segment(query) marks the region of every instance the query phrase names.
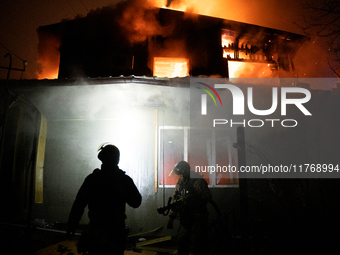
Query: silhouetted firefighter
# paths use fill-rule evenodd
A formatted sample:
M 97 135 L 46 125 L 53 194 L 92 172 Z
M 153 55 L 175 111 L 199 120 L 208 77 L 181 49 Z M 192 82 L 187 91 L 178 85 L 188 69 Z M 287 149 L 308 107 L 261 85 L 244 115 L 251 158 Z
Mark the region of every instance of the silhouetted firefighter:
M 105 146 L 100 147 L 98 157 L 102 162 L 101 169 L 95 169 L 92 174 L 88 175 L 78 192 L 70 213 L 68 223 L 68 235 L 74 234 L 81 218 L 84 212 L 84 208 L 88 205 L 90 223 L 87 230 L 84 231 L 78 243 L 78 253 L 87 252 L 90 254 L 115 254 L 124 255 L 125 242 L 128 232 L 125 228 L 125 218 L 126 220 L 125 207 L 126 203 L 135 209 L 140 206 L 142 199 L 141 195 L 138 190 L 133 181 L 124 171 L 120 170 L 118 166 L 120 154 L 119 149 L 115 146 L 110 144 Z
M 206 237 L 208 230 L 208 211 L 206 207 L 207 203 L 213 199 L 207 183 L 200 175 L 199 178 L 190 178 L 190 165 L 184 161 L 179 161 L 170 174 L 175 174 L 179 176 L 175 191 L 173 196 L 166 207 L 162 208 L 158 208 L 158 212 L 164 214 L 167 210 L 170 211 L 167 228 L 172 230 L 173 226 L 173 222 L 176 218 L 180 220 L 180 227 L 178 231 L 178 255 L 189 255 L 190 250 L 191 239 L 193 243 L 193 253 L 196 255 L 200 254 L 204 255 L 208 254 L 208 245 Z

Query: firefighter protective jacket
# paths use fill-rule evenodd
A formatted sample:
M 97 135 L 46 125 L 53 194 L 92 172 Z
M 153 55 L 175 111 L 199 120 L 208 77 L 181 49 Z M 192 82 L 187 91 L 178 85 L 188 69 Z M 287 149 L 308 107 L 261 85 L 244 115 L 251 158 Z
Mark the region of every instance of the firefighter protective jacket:
M 132 179 L 116 166 L 107 166 L 103 164 L 101 170 L 97 169 L 91 174 L 87 176 L 77 195 L 71 210 L 68 221 L 69 229 L 75 230 L 84 212 L 85 207 L 88 205 L 89 210 L 88 215 L 90 220 L 91 228 L 101 230 L 120 229 L 125 228 L 125 210 L 126 204 L 134 208 L 136 208 L 140 206 L 142 198 Z

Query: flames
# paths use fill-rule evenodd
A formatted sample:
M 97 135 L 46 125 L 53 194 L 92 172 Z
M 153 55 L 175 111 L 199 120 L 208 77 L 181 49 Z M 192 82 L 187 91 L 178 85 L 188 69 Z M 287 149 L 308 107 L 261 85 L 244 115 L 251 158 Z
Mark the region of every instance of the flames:
M 250 50 L 251 45 L 249 45 L 243 40 L 239 40 L 238 44 L 235 43 L 235 33 L 232 31 L 224 29 L 222 29 L 221 39 L 223 51 L 223 57 L 229 59 L 251 59 L 252 57 L 250 53 L 251 49 Z M 266 60 L 260 55 L 254 55 L 253 58 L 257 58 L 257 60 Z
M 192 13 L 216 17 L 227 19 L 240 20 L 245 20 L 245 22 L 251 22 L 247 18 L 251 15 L 244 15 L 244 8 L 237 11 L 237 13 L 231 9 L 236 5 L 231 1 L 221 1 L 217 0 L 206 2 L 208 1 L 186 0 L 153 0 L 155 6 L 161 8 L 166 8 L 184 12 L 188 13 Z
M 237 61 L 229 61 L 229 77 L 232 78 L 269 78 L 274 77 L 273 71 L 271 69 L 271 64 L 265 63 L 242 62 Z
M 235 53 L 233 49 L 234 37 L 232 36 L 228 33 L 224 33 L 221 35 L 221 39 L 223 51 L 223 57 L 226 58 L 235 58 Z
M 181 0 L 154 0 L 152 1 L 128 0 L 119 3 L 114 7 L 120 15 L 118 20 L 119 24 L 124 31 L 131 44 L 148 41 L 149 58 L 148 67 L 153 71 L 153 75 L 159 77 L 181 77 L 189 75 L 189 58 L 184 47 L 182 42 L 177 41 L 165 42 L 163 44 L 164 48 L 159 49 L 148 39 L 154 36 L 166 36 L 176 31 L 176 27 L 163 27 L 156 19 L 154 7 L 160 7 L 183 11 L 190 13 L 196 13 L 219 17 L 224 16 L 216 10 L 220 10 L 221 3 L 211 2 L 207 5 L 205 1 Z M 59 50 L 60 44 L 60 40 L 46 35 L 39 35 L 39 57 L 38 61 L 41 66 L 41 70 L 38 74 L 38 79 L 53 79 L 58 77 L 58 72 L 60 55 Z M 272 70 L 265 64 L 254 64 L 232 61 L 228 61 L 229 73 L 229 77 L 272 77 Z M 232 31 L 222 31 L 221 38 L 223 53 L 223 57 L 227 59 L 250 59 L 249 46 L 239 40 L 239 45 L 234 45 L 235 41 L 235 36 Z M 260 56 L 256 60 L 263 61 Z M 238 47 L 239 51 L 234 49 Z M 195 61 L 192 61 L 193 66 Z
M 183 77 L 188 76 L 189 72 L 188 63 L 188 59 L 184 58 L 171 58 L 159 57 L 155 57 L 154 60 L 153 72 L 155 77 L 170 77 L 168 78 L 177 77 Z
M 59 65 L 60 59 L 60 54 L 59 49 L 61 44 L 59 39 L 51 35 L 44 32 L 39 33 L 38 56 L 38 62 L 41 66 L 41 70 L 37 72 L 38 79 L 54 79 L 58 78 Z

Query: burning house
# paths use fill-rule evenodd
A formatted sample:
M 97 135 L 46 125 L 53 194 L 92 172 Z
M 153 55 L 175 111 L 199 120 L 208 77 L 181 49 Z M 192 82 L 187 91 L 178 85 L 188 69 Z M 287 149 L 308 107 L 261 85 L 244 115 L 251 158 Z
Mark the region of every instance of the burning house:
M 92 12 L 86 17 L 38 28 L 40 61 L 42 65 L 41 80 L 11 81 L 1 82 L 5 104 L 3 117 L 0 180 L 0 200 L 5 209 L 0 212 L 1 220 L 16 225 L 37 226 L 39 231 L 62 226 L 66 221 L 76 194 L 85 177 L 98 167 L 97 147 L 104 142 L 113 142 L 121 151 L 120 167 L 132 177 L 143 197 L 142 206 L 135 210 L 127 209 L 127 222 L 132 234 L 147 233 L 157 237 L 176 234 L 165 228 L 167 219 L 157 213 L 157 207 L 164 206 L 173 192 L 177 180 L 170 177 L 169 173 L 178 161 L 185 160 L 203 165 L 221 164 L 234 166 L 271 164 L 282 165 L 326 162 L 335 166 L 339 163 L 338 134 L 340 123 L 338 116 L 340 94 L 338 88 L 331 91 L 311 90 L 311 100 L 305 105 L 314 117 L 305 116 L 295 105 L 288 106 L 289 116 L 299 124 L 295 127 L 273 126 L 274 120 L 283 118 L 279 110 L 272 115 L 273 121 L 262 128 L 247 126 L 241 144 L 236 125 L 224 130 L 191 129 L 192 112 L 190 80 L 196 77 L 279 77 L 294 76 L 294 58 L 299 48 L 308 38 L 297 34 L 211 17 L 164 9 L 135 10 L 134 16 L 120 5 L 115 9 L 105 8 Z M 299 236 L 316 237 L 308 235 L 311 224 L 321 232 L 329 227 L 338 214 L 333 208 L 333 200 L 339 196 L 338 182 L 333 179 L 246 179 L 236 174 L 224 174 L 204 172 L 215 202 L 224 214 L 223 224 L 226 235 L 232 237 L 224 249 L 239 250 L 238 236 L 246 237 L 251 236 L 252 248 L 278 254 L 290 251 L 290 246 Z M 254 86 L 254 99 L 257 109 L 269 109 L 274 101 L 271 86 Z M 261 118 L 245 110 L 244 119 L 253 119 L 252 126 Z M 222 103 L 226 109 L 233 109 L 233 101 L 229 98 Z M 210 206 L 209 211 L 212 219 L 218 218 L 215 210 Z M 324 222 L 315 222 L 315 215 L 322 215 Z M 306 251 L 303 242 L 297 251 Z M 232 118 L 232 114 L 226 111 L 224 118 Z M 81 223 L 85 225 L 88 221 L 84 214 Z M 246 86 L 239 84 L 245 94 Z M 328 80 L 328 84 L 334 84 L 335 80 Z M 234 119 L 243 124 L 242 119 Z M 53 77 L 59 79 L 43 79 Z
M 200 76 L 241 77 L 285 77 L 285 73 L 294 74 L 294 66 L 293 59 L 298 49 L 309 37 L 283 31 L 217 18 L 166 9 L 148 9 L 132 14 L 127 9 L 104 9 L 91 13 L 86 17 L 38 28 L 40 51 L 40 58 L 45 58 L 45 62 L 54 62 L 54 75 L 58 74 L 58 79 L 81 77 L 109 77 L 133 75 L 140 76 L 171 77 Z M 51 45 L 57 47 L 51 52 Z M 54 58 L 61 61 L 53 61 Z

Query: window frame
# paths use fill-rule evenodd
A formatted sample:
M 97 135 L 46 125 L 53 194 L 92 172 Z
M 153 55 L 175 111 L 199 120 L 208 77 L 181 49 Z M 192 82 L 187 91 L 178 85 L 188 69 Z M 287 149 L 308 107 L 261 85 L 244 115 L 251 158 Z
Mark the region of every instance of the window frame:
M 165 163 L 164 156 L 164 134 L 165 130 L 183 130 L 183 160 L 188 162 L 189 154 L 189 138 L 190 126 L 159 126 L 158 131 L 158 163 L 157 161 L 158 177 L 157 183 L 158 188 L 173 188 L 176 186 L 171 184 L 172 185 L 165 184 L 165 179 L 164 170 L 164 161 Z M 215 130 L 212 130 L 212 134 L 211 139 L 209 145 L 207 143 L 207 150 L 211 151 L 211 156 L 212 157 L 208 158 L 209 165 L 216 165 L 216 134 Z M 214 173 L 209 173 L 209 178 L 210 182 L 209 187 L 212 188 L 235 188 L 239 187 L 239 184 L 222 184 L 220 185 L 216 184 L 216 172 L 212 172 Z M 231 138 L 227 138 L 228 142 L 231 143 Z M 163 179 L 161 185 L 161 174 Z M 239 179 L 237 175 L 235 179 Z

